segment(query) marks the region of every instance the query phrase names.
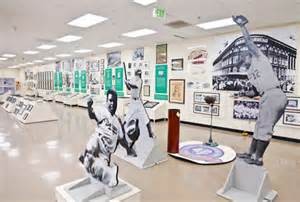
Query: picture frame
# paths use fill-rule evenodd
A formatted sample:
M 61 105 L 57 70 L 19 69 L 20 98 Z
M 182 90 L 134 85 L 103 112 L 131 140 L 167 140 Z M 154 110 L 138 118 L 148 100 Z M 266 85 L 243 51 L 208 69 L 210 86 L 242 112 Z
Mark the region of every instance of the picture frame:
M 107 66 L 110 67 L 116 67 L 121 66 L 121 51 L 117 51 L 113 52 L 107 53 Z
M 220 106 L 218 105 L 214 105 L 212 108 L 211 106 L 206 104 L 206 105 L 204 104 L 194 103 L 193 108 L 193 112 L 197 114 L 200 114 L 211 115 L 211 110 L 213 110 L 213 111 L 212 115 L 215 116 L 219 116 L 220 114 Z
M 298 97 L 288 96 L 287 99 L 287 103 L 288 101 L 286 108 L 286 110 L 300 110 L 300 97 Z
M 206 104 L 206 103 L 204 99 L 207 96 L 212 96 L 216 97 L 216 100 L 214 104 L 220 104 L 220 95 L 219 93 L 209 92 L 199 92 L 195 91 L 194 94 L 193 99 L 194 97 L 194 103 L 199 103 Z
M 285 125 L 300 126 L 300 112 L 298 111 L 285 111 L 283 115 L 283 124 Z
M 250 120 L 257 120 L 259 113 L 259 101 L 253 100 L 234 100 L 233 109 L 233 119 Z
M 166 64 L 167 62 L 167 44 L 159 44 L 161 45 L 156 45 L 156 64 Z
M 185 79 L 170 79 L 169 82 L 169 102 L 171 103 L 184 104 L 185 102 Z
M 184 62 L 183 58 L 180 58 L 176 59 L 172 59 L 171 62 L 171 70 L 174 71 L 183 71 Z
M 143 96 L 145 96 L 149 97 L 150 95 L 150 85 L 144 85 L 143 88 Z
M 136 48 L 133 53 L 132 60 L 135 61 L 140 60 L 144 60 L 144 47 L 139 47 L 141 48 Z

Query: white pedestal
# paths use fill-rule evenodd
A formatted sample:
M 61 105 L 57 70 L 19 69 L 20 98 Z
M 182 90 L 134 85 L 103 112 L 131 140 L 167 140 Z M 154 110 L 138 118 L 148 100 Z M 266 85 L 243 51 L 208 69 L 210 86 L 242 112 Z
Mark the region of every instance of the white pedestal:
M 136 202 L 136 197 L 139 197 L 139 195 L 135 195 L 141 190 L 136 187 L 124 181 L 119 179 L 119 184 L 117 187 L 110 189 L 105 188 L 102 183 L 91 183 L 88 178 L 84 178 L 59 186 L 57 186 L 55 191 L 56 197 L 57 202 L 102 202 L 106 201 L 115 202 L 121 201 L 132 197 Z
M 239 202 L 264 202 L 268 201 L 269 202 L 274 200 L 277 195 L 276 191 L 272 190 L 267 170 L 263 167 L 254 165 L 250 165 L 246 163 L 241 159 L 237 159 L 233 165 L 225 183 L 224 187 L 218 190 L 217 194 L 223 197 L 232 201 Z

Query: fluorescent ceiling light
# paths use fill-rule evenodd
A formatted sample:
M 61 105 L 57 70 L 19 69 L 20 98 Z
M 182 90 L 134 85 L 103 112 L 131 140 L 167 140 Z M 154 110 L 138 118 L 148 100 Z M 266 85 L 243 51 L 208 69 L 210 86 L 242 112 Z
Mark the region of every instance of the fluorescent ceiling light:
M 45 61 L 41 60 L 34 60 L 33 63 L 43 63 Z
M 80 50 L 76 50 L 73 52 L 78 53 L 88 53 L 93 51 L 89 49 L 78 49 Z
M 19 66 L 17 65 L 12 66 L 8 67 L 8 68 L 12 69 L 19 68 Z M 1 141 L 0 140 L 0 142 L 1 142 Z
M 67 24 L 69 25 L 83 28 L 87 28 L 102 22 L 106 20 L 107 20 L 107 18 L 100 16 L 92 14 L 86 14 L 82 16 L 77 18 Z
M 1 56 L 8 58 L 12 58 L 17 56 L 14 54 L 4 54 Z
M 144 36 L 154 34 L 158 32 L 155 31 L 150 29 L 144 28 L 146 29 L 141 29 L 133 31 L 127 33 L 123 33 L 122 35 L 128 37 L 134 38 Z
M 124 44 L 116 42 L 110 42 L 112 43 L 101 44 L 103 45 L 98 45 L 98 47 L 109 48 L 121 46 Z
M 4 61 L 8 59 L 6 58 L 4 58 L 0 57 L 0 61 Z
M 23 65 L 33 65 L 35 63 L 29 62 L 28 62 Z
M 52 61 L 57 59 L 53 57 L 47 57 L 42 59 L 45 59 L 43 60 Z
M 37 47 L 38 49 L 47 50 L 51 49 L 56 47 L 56 45 L 46 44 L 42 44 L 44 45 L 41 45 Z
M 158 0 L 134 0 L 134 2 L 142 5 L 145 6 L 149 5 L 156 2 Z
M 63 37 L 62 37 L 56 40 L 58 41 L 67 43 L 76 41 L 81 39 L 83 37 L 79 36 L 71 35 L 67 35 Z
M 208 22 L 195 25 L 206 30 L 211 29 L 223 27 L 234 25 L 236 23 L 231 19 L 233 18 L 226 18 L 224 19 L 213 21 Z
M 24 54 L 31 55 L 33 55 L 39 53 L 39 51 L 34 51 L 28 50 L 30 51 L 24 51 Z
M 70 57 L 72 55 L 68 54 L 59 54 L 55 56 L 63 58 L 66 57 Z

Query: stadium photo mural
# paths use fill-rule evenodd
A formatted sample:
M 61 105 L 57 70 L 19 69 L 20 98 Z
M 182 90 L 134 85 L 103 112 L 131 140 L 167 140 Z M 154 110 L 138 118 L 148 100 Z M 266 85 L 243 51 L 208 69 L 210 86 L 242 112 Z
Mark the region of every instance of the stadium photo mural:
M 280 83 L 280 86 L 285 93 L 293 93 L 295 89 L 296 65 L 296 52 L 297 54 L 295 34 L 296 36 L 296 28 L 293 26 L 289 26 L 285 28 L 271 28 L 263 31 L 255 32 L 251 32 L 251 37 L 257 47 L 267 56 Z M 238 63 L 248 49 L 244 39 L 241 35 L 229 36 L 215 37 L 218 54 L 214 59 L 213 64 L 213 90 L 240 91 L 245 91 L 253 89 L 253 87 L 250 83 L 247 76 L 247 68 Z

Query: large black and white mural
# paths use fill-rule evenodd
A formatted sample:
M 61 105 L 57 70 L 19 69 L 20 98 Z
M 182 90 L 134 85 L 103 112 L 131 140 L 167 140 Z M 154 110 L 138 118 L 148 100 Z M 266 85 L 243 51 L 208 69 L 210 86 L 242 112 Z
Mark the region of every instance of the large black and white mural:
M 296 30 L 294 27 L 288 27 L 285 29 L 271 29 L 264 32 L 254 33 L 250 35 L 255 44 L 268 58 L 279 81 L 283 91 L 292 93 L 295 89 L 296 63 L 296 53 L 297 53 L 295 36 Z M 248 50 L 243 37 L 239 36 L 230 36 L 216 39 L 218 55 L 213 62 L 213 88 L 216 90 L 239 91 L 248 90 L 253 88 L 248 79 L 245 67 L 238 67 L 238 63 L 243 54 Z

